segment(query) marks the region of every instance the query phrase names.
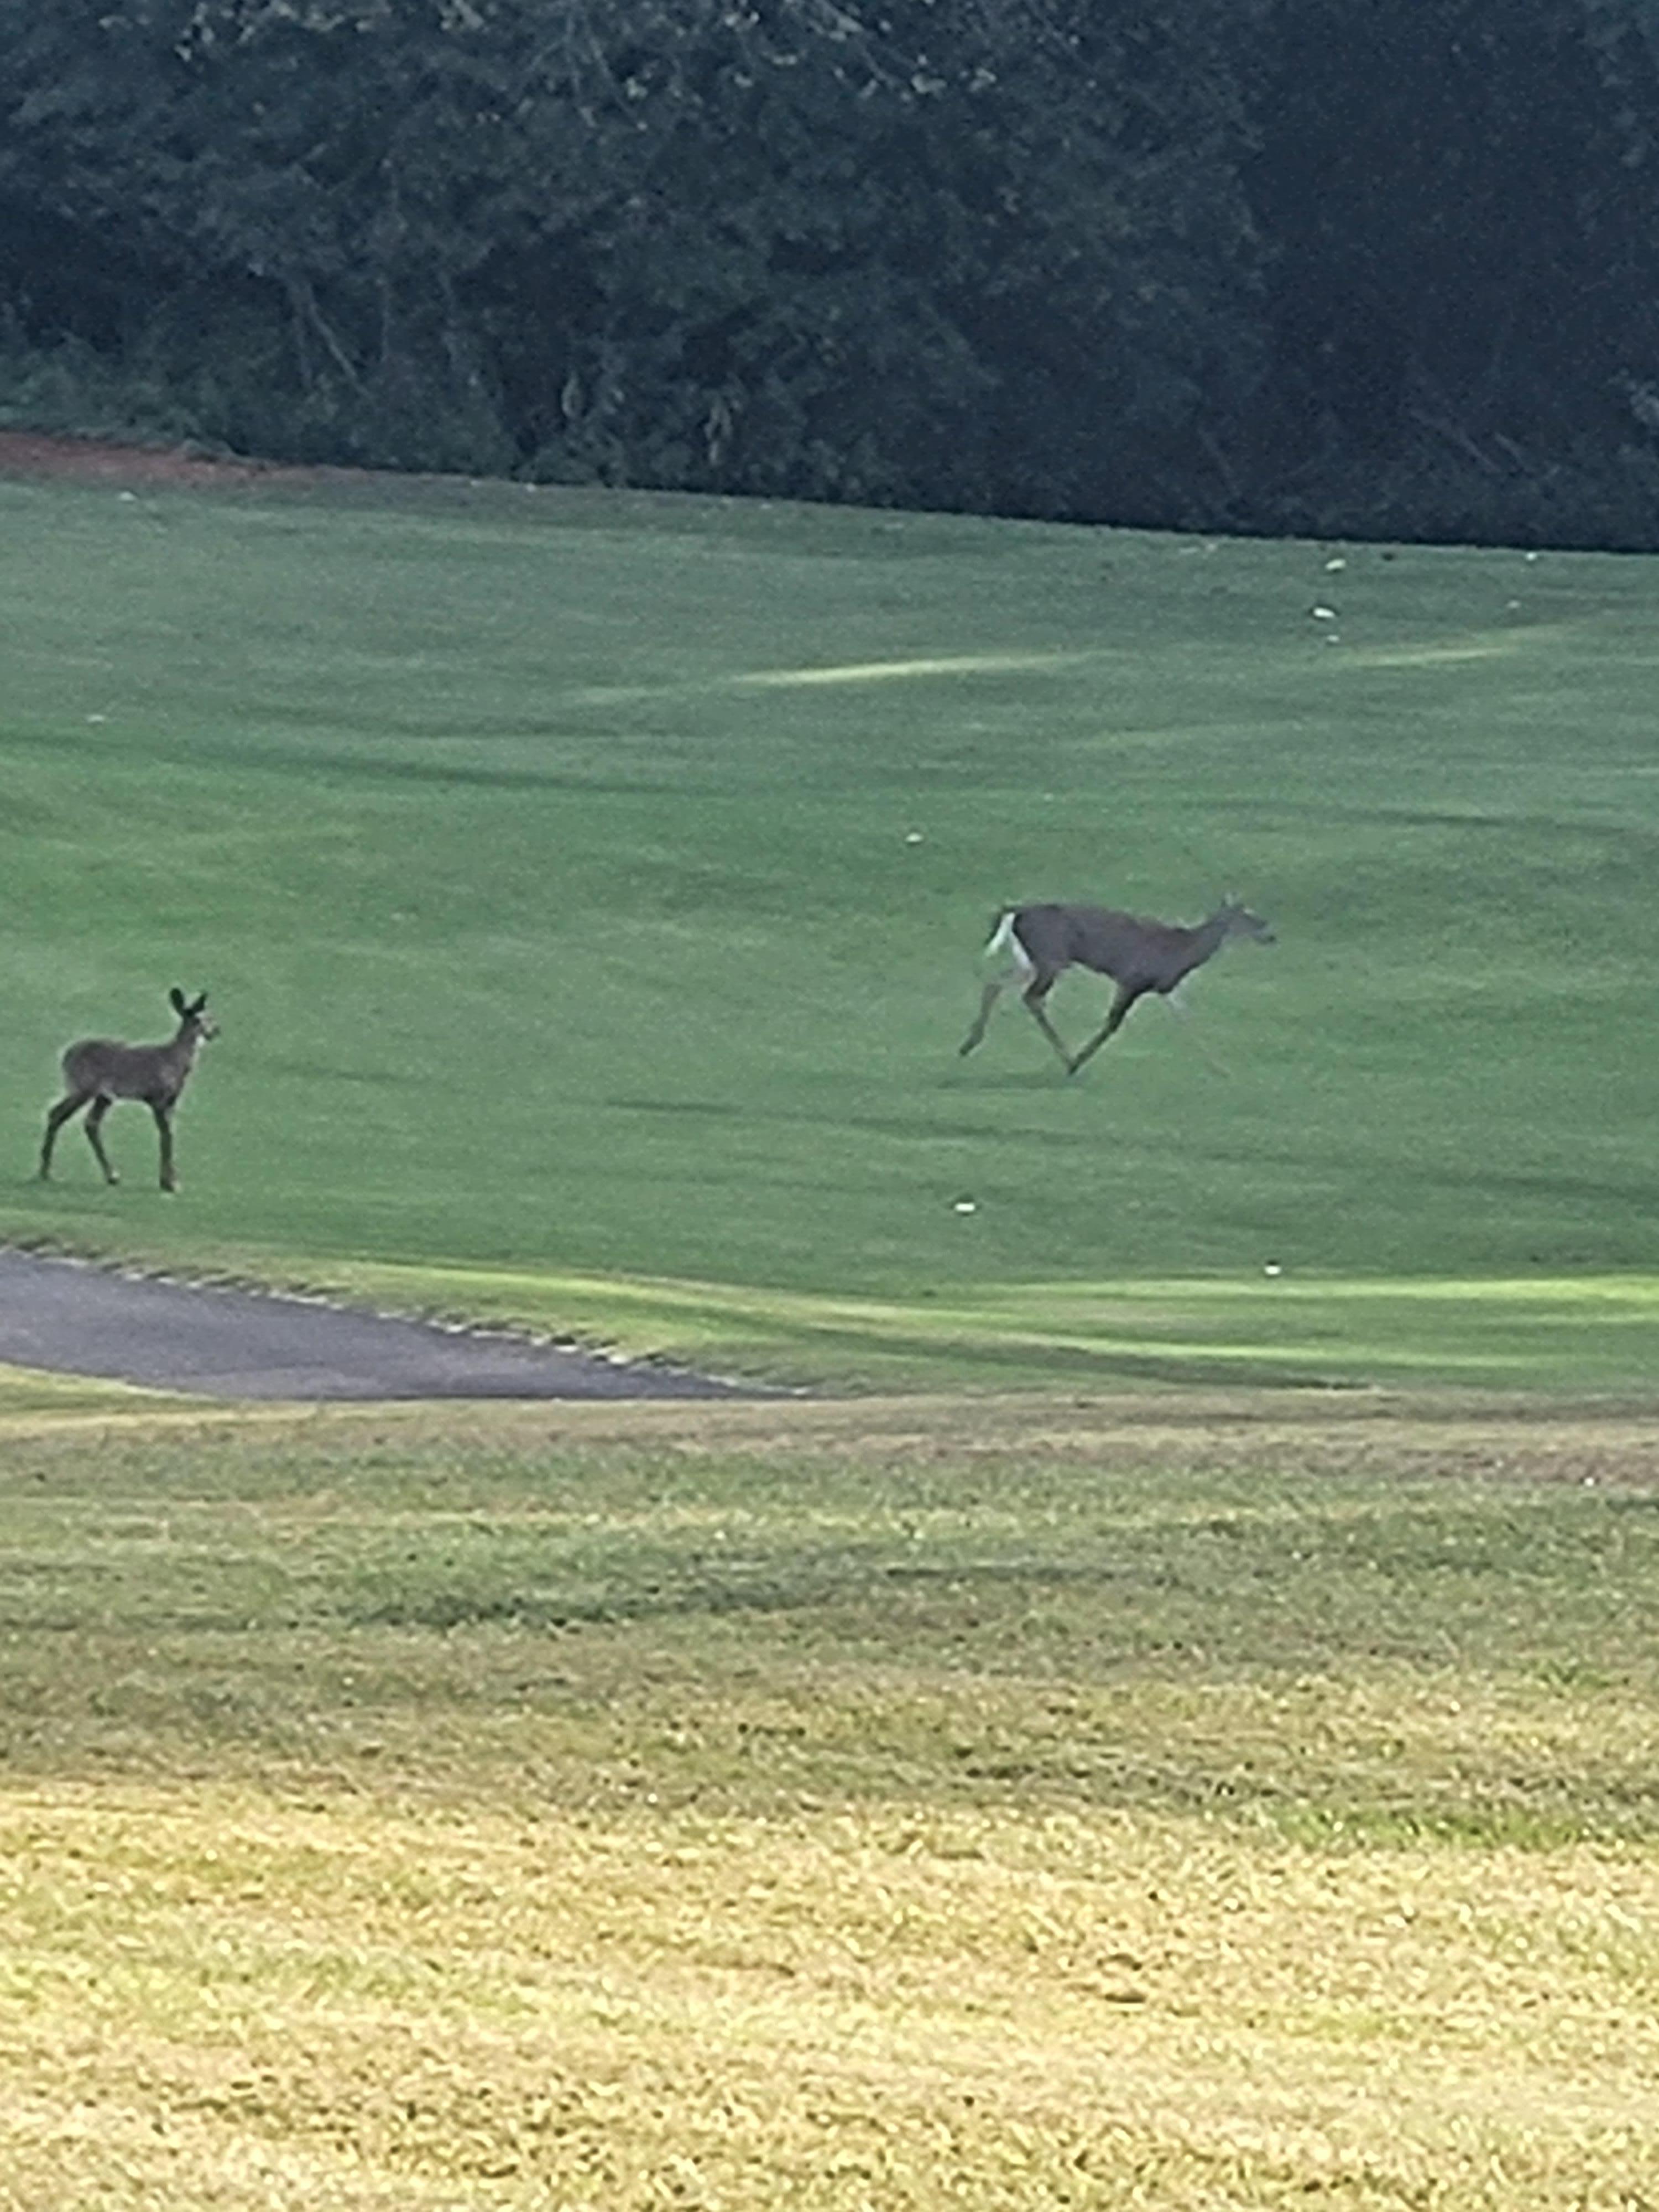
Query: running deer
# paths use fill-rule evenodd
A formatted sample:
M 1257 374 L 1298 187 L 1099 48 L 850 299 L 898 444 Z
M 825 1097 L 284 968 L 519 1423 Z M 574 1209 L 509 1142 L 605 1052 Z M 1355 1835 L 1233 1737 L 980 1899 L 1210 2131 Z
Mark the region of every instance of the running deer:
M 84 1107 L 90 1106 L 84 1128 L 107 1184 L 115 1185 L 120 1180 L 104 1150 L 100 1126 L 112 1103 L 124 1099 L 139 1101 L 149 1106 L 160 1136 L 161 1188 L 176 1191 L 172 1133 L 172 1115 L 191 1071 L 199 1044 L 217 1035 L 216 1026 L 205 1012 L 205 992 L 189 1003 L 176 987 L 168 996 L 179 1024 L 173 1038 L 164 1043 L 140 1046 L 97 1037 L 76 1042 L 66 1050 L 61 1060 L 66 1095 L 49 1110 L 39 1169 L 41 1180 L 50 1178 L 52 1152 L 59 1129 Z
M 980 1011 L 959 1052 L 965 1056 L 981 1042 L 997 1000 L 1006 988 L 1019 988 L 1027 1007 L 1072 1075 L 1115 1034 L 1136 1001 L 1150 992 L 1169 996 L 1186 976 L 1212 957 L 1224 942 L 1235 936 L 1269 944 L 1275 940 L 1269 927 L 1236 900 L 1227 898 L 1202 924 L 1191 927 L 1164 924 L 1097 907 L 1046 903 L 1006 908 L 999 916 L 983 957 L 997 964 L 984 988 Z M 1081 966 L 1109 977 L 1118 987 L 1107 1021 L 1079 1053 L 1073 1056 L 1048 1018 L 1045 1000 L 1060 975 L 1071 966 Z

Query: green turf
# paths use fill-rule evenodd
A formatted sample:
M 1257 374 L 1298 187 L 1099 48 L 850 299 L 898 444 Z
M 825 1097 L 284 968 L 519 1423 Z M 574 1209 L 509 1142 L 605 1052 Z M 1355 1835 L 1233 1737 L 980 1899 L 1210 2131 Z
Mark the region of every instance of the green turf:
M 1628 1389 L 1654 1372 L 1652 872 L 1658 827 L 1650 562 L 1493 551 L 1315 548 L 614 495 L 412 486 L 210 496 L 0 485 L 0 562 L 12 626 L 3 753 L 9 1036 L 0 1085 L 13 1168 L 0 1187 L 4 1233 L 290 1273 L 341 1267 L 484 1273 L 525 1316 L 680 1349 L 667 1316 L 696 1307 L 709 1355 L 807 1379 L 916 1373 L 1003 1381 L 1249 1370 L 1266 1379 L 1516 1381 Z M 1011 896 L 1089 896 L 1188 918 L 1231 888 L 1274 921 L 1276 948 L 1234 947 L 1196 980 L 1188 1030 L 1150 1005 L 1070 1084 L 1016 1007 L 959 1063 L 989 915 Z M 58 1048 L 82 1032 L 159 1036 L 169 983 L 208 986 L 225 1025 L 180 1118 L 181 1197 L 158 1194 L 145 1117 L 121 1109 L 110 1132 L 130 1181 L 106 1194 L 74 1130 L 50 1190 L 29 1180 Z M 1068 980 L 1055 1013 L 1074 1037 L 1097 1018 L 1099 986 Z

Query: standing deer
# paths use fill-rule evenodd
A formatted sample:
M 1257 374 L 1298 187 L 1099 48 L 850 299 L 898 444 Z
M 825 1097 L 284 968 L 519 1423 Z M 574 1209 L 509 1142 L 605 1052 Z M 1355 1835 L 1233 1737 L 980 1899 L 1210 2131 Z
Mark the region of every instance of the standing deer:
M 164 1043 L 140 1046 L 100 1038 L 85 1039 L 69 1047 L 61 1060 L 66 1094 L 48 1113 L 40 1164 L 40 1179 L 49 1179 L 55 1139 L 63 1125 L 89 1103 L 85 1130 L 107 1183 L 114 1186 L 119 1179 L 105 1151 L 100 1134 L 101 1122 L 113 1102 L 124 1099 L 141 1101 L 149 1106 L 159 1132 L 161 1190 L 176 1191 L 172 1133 L 172 1115 L 191 1070 L 199 1044 L 218 1034 L 216 1026 L 205 1012 L 206 993 L 189 1003 L 177 987 L 168 995 L 179 1024 L 173 1038 Z
M 1170 925 L 1092 906 L 1042 903 L 1012 907 L 1000 914 L 984 957 L 1000 964 L 986 984 L 979 1012 L 959 1052 L 965 1056 L 981 1042 L 997 1000 L 1006 988 L 1018 987 L 1029 1010 L 1072 1075 L 1115 1034 L 1137 1000 L 1152 991 L 1169 1000 L 1176 986 L 1235 935 L 1271 944 L 1274 935 L 1267 925 L 1235 900 L 1226 899 L 1204 922 L 1194 927 Z M 1060 975 L 1074 965 L 1109 976 L 1118 987 L 1107 1021 L 1079 1053 L 1072 1055 L 1048 1018 L 1045 1000 Z

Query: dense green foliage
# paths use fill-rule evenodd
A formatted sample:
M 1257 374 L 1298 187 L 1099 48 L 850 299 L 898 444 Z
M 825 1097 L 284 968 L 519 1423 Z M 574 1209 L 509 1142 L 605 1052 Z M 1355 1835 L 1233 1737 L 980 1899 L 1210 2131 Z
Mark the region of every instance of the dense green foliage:
M 1132 521 L 1636 544 L 1659 543 L 1656 181 L 1659 88 L 1645 0 L 1427 0 L 1407 11 L 1323 0 L 919 0 L 848 9 L 821 0 L 0 0 L 0 404 L 33 425 L 148 427 L 277 457 Z
M 3 1231 L 330 1280 L 380 1302 L 431 1301 L 799 1380 L 1443 1379 L 1626 1389 L 1653 1374 L 1652 1099 L 1655 1092 L 1651 571 L 1646 559 L 1251 544 L 763 503 L 380 479 L 226 496 L 0 486 L 0 579 L 17 633 L 1 732 L 9 1049 L 0 1069 Z M 1187 920 L 1231 886 L 1268 915 L 1279 943 L 1233 947 L 1195 978 L 1185 1029 L 1153 1002 L 1073 1082 L 1015 1004 L 962 1060 L 989 913 L 1008 897 L 1089 897 Z M 128 1182 L 106 1190 L 77 1129 L 49 1186 L 31 1178 L 58 1052 L 75 1035 L 159 1035 L 171 983 L 208 988 L 223 1024 L 183 1106 L 179 1199 L 155 1190 L 154 1133 L 138 1109 L 117 1109 L 108 1136 Z M 1065 978 L 1054 1015 L 1070 1038 L 1100 1019 L 1101 984 Z

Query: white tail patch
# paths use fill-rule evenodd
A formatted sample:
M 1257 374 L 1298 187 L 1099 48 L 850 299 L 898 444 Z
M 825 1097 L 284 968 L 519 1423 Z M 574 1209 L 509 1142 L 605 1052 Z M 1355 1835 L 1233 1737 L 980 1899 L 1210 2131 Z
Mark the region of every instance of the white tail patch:
M 1006 987 L 1022 986 L 1035 974 L 1035 965 L 1019 939 L 1015 927 L 1017 909 L 1010 908 L 1003 912 L 981 957 L 989 975 Z

